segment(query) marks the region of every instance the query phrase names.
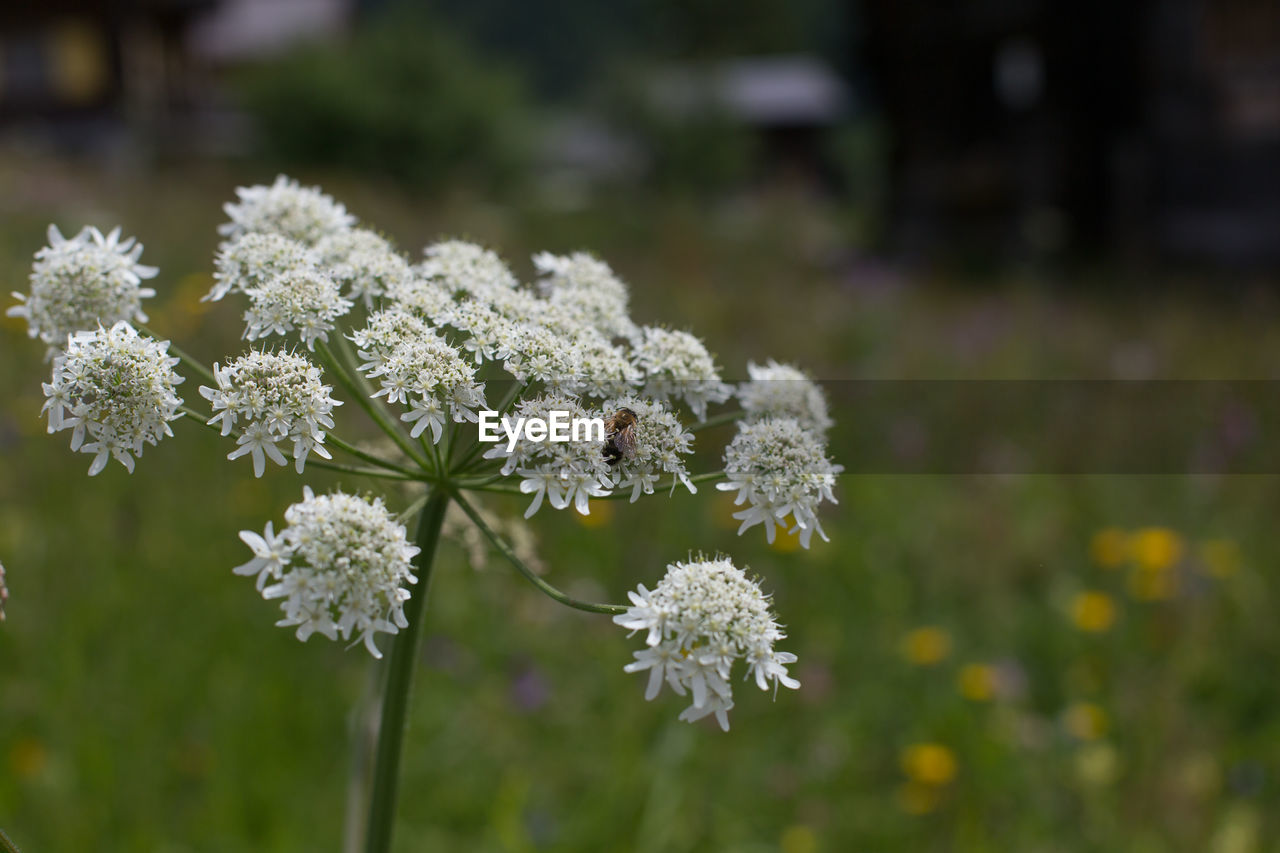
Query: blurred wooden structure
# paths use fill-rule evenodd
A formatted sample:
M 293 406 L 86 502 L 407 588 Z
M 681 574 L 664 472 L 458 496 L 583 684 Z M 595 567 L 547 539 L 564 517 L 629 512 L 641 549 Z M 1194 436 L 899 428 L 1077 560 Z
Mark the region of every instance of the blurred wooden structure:
M 1280 2 L 1263 0 L 862 0 L 863 44 L 878 103 L 892 139 L 892 232 L 898 247 L 912 253 L 949 248 L 999 255 L 1076 250 L 1119 250 L 1240 263 L 1280 264 Z

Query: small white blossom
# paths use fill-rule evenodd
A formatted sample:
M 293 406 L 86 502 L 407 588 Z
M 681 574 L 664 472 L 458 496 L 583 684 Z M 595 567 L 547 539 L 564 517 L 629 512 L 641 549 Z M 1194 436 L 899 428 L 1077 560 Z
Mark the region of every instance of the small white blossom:
M 725 452 L 726 482 L 718 483 L 717 488 L 724 491 L 738 491 L 734 504 L 750 506 L 732 516 L 742 521 L 739 534 L 757 524 L 764 523 L 768 542 L 774 542 L 777 524 L 785 525 L 785 520 L 790 514 L 796 525 L 787 532 L 800 531 L 800 544 L 807 549 L 815 529 L 824 541 L 829 541 L 818 520 L 817 507 L 824 500 L 836 503 L 833 491 L 836 476 L 844 467 L 832 463 L 826 453 L 826 443 L 819 434 L 802 426 L 793 418 L 774 418 L 753 422 L 741 422 L 737 433 Z
M 201 301 L 218 301 L 230 293 L 244 292 L 251 288 L 260 287 L 275 276 L 314 268 L 315 257 L 303 244 L 279 234 L 252 232 L 222 243 L 215 258 L 214 286 Z
M 246 325 L 245 338 L 250 341 L 273 334 L 284 335 L 296 330 L 309 350 L 313 350 L 317 339 L 328 342 L 328 330 L 333 330 L 336 320 L 351 310 L 352 302 L 341 297 L 339 284 L 331 276 L 313 269 L 294 269 L 272 277 L 259 286 L 251 287 L 245 290 L 251 304 L 244 314 Z
M 713 358 L 701 340 L 686 332 L 645 326 L 635 342 L 634 351 L 635 362 L 645 375 L 644 395 L 661 399 L 682 399 L 691 409 L 699 421 L 705 420 L 707 404 L 722 403 L 731 396 L 733 388 L 721 381 Z
M 380 499 L 369 500 L 341 492 L 317 497 L 305 486 L 303 501 L 289 507 L 285 514 L 286 526 L 277 536 L 268 522 L 263 535 L 243 530 L 239 536 L 253 552 L 253 559 L 233 570 L 236 574 L 257 577 L 257 586 L 265 599 L 280 599 L 285 617 L 275 624 L 284 627 L 296 627 L 296 637 L 304 642 L 315 632 L 332 639 L 359 640 L 376 659 L 382 656 L 374 642 L 376 632 L 394 634 L 408 625 L 402 606 L 411 596 L 407 585 L 418 582 L 411 562 L 421 549 L 407 541 L 405 528 L 392 517 Z
M 180 359 L 168 357 L 169 341 L 159 342 L 140 336 L 127 322 L 121 321 L 109 328 L 78 332 L 69 337 L 66 349 L 54 359 L 51 382 L 42 384 L 47 399 L 41 413 L 48 412 L 48 433 L 72 428 L 71 450 L 95 454 L 88 473 L 92 476 L 102 471 L 112 455 L 132 473 L 135 457 L 141 457 L 144 443 L 155 445 L 161 437 L 173 435 L 168 422 L 182 416 L 176 411 L 183 401 L 175 395 L 175 386 L 185 380 L 171 369 Z
M 215 363 L 213 369 L 217 387 L 200 386 L 199 391 L 211 404 L 214 414 L 208 424 L 220 424 L 222 435 L 229 435 L 239 422 L 245 422 L 236 450 L 228 455 L 228 460 L 251 454 L 255 476 L 263 476 L 267 456 L 281 466 L 287 461 L 276 447 L 277 442 L 291 440 L 296 471 L 302 473 L 307 455 L 312 451 L 326 460 L 332 456 L 324 446 L 325 430 L 333 428 L 332 410 L 342 402 L 332 399 L 331 387 L 322 383 L 321 370 L 304 357 L 284 352 L 269 353 L 254 350 L 222 367 Z
M 502 476 L 515 475 L 521 479 L 519 486 L 521 493 L 533 495 L 533 499 L 525 514 L 525 518 L 531 517 L 540 507 L 545 497 L 554 509 L 564 509 L 572 505 L 582 515 L 589 515 L 589 498 L 609 495 L 610 473 L 604 457 L 604 441 L 593 439 L 559 442 L 530 440 L 523 432 L 509 452 L 506 442 L 500 441 L 484 454 L 484 458 L 503 459 Z M 550 423 L 554 412 L 565 413 L 570 421 L 591 416 L 577 399 L 560 395 L 550 394 L 519 402 L 512 417 L 536 418 Z
M 626 286 L 606 263 L 586 253 L 581 252 L 566 256 L 556 256 L 546 251 L 533 257 L 535 266 L 543 277 L 538 285 L 553 306 L 609 337 L 633 337 L 637 330 L 628 313 L 629 294 Z
M 691 695 L 692 703 L 678 718 L 691 722 L 713 713 L 724 731 L 729 729 L 727 713 L 733 706 L 730 673 L 738 658 L 747 662 L 747 673 L 763 690 L 772 685 L 798 689 L 800 683 L 787 675 L 786 665 L 795 662 L 795 654 L 774 651 L 774 643 L 786 637 L 769 608 L 769 601 L 761 589 L 727 558 L 701 559 L 669 564 L 665 575 L 652 592 L 642 585 L 629 595 L 633 606 L 612 620 L 632 632 L 646 631 L 646 648 L 634 653 L 635 660 L 624 668 L 626 672 L 650 671 L 645 699 L 653 700 L 665 682 L 677 695 Z
M 88 226 L 69 240 L 52 223 L 47 230 L 49 244 L 37 252 L 30 276 L 31 293 L 27 295 L 17 292 L 12 294 L 21 304 L 10 307 L 5 314 L 26 319 L 29 337 L 38 337 L 52 348 L 62 347 L 71 333 L 101 326 L 109 327 L 120 321 L 145 323 L 148 318 L 142 310 L 141 300 L 156 295 L 153 289 L 141 287 L 141 281 L 155 276 L 158 269 L 138 263 L 143 247 L 132 238 L 120 240 L 121 229 L 117 227 L 104 237 L 98 229 Z
M 323 238 L 350 229 L 355 223 L 355 217 L 348 213 L 344 206 L 315 187 L 305 188 L 281 174 L 271 186 L 237 187 L 238 202 L 226 203 L 223 208 L 231 221 L 219 226 L 219 233 L 231 240 L 250 232 L 278 234 L 300 242 L 308 247 L 313 246 Z
M 391 292 L 401 292 L 411 281 L 414 275 L 407 261 L 397 253 L 386 239 L 367 229 L 358 228 L 325 237 L 315 245 L 318 266 L 327 271 L 347 289 L 343 296 L 354 302 L 362 302 L 367 309 L 372 309 L 375 299 Z
M 771 360 L 763 366 L 748 362 L 749 381 L 739 385 L 737 394 L 749 420 L 759 420 L 766 417 L 793 417 L 804 427 L 824 434 L 832 425 L 825 396 L 821 388 L 798 368 Z
M 419 266 L 419 274 L 425 279 L 441 286 L 453 296 L 468 295 L 487 301 L 497 292 L 515 288 L 518 282 L 507 266 L 497 254 L 478 245 L 458 240 L 448 240 L 424 248 L 425 261 Z
M 685 430 L 673 412 L 661 403 L 633 397 L 623 397 L 606 401 L 603 408 L 605 418 L 623 408 L 629 409 L 636 414 L 636 423 L 631 429 L 634 443 L 630 455 L 624 454 L 611 469 L 611 480 L 614 488 L 632 490 L 630 502 L 635 502 L 643 494 L 653 494 L 655 484 L 665 475 L 672 480 L 672 494 L 677 483 L 683 483 L 690 493 L 696 493 L 696 487 L 689 479 L 689 473 L 681 456 L 693 453 L 693 434 Z
M 401 416 L 401 420 L 412 424 L 411 437 L 418 438 L 427 428 L 431 430 L 433 443 L 439 443 L 447 417 L 457 423 L 478 421 L 477 410 L 485 405 L 484 384 L 475 382 L 475 367 L 464 360 L 455 348 L 435 333 L 423 319 L 405 310 L 391 309 L 374 313 L 365 328 L 352 335 L 362 362 L 357 368 L 381 385 L 373 397 L 386 397 L 388 402 L 410 405 L 410 411 Z

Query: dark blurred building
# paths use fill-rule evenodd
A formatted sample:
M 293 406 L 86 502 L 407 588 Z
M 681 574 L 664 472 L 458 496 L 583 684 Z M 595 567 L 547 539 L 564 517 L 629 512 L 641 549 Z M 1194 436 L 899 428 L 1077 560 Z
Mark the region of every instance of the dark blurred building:
M 1129 251 L 1242 263 L 1280 263 L 1280 1 L 1261 0 L 862 0 L 864 51 L 892 143 L 892 232 L 899 247 L 911 253 L 956 248 L 1001 254 L 1069 250 Z

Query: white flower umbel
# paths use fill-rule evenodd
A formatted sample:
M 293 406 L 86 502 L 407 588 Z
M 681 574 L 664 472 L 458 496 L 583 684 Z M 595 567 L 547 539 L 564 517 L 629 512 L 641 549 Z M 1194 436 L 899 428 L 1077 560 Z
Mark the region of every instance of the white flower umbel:
M 323 238 L 351 228 L 357 220 L 342 205 L 315 187 L 303 188 L 294 180 L 280 174 L 271 186 L 240 187 L 235 190 L 240 201 L 226 203 L 223 208 L 231 221 L 219 226 L 219 233 L 231 240 L 250 232 L 278 234 L 300 242 L 307 246 L 313 246 Z
M 727 558 L 699 559 L 669 564 L 666 574 L 652 592 L 641 585 L 629 595 L 632 605 L 626 612 L 614 616 L 613 622 L 633 632 L 646 631 L 646 648 L 634 653 L 635 661 L 624 668 L 626 672 L 650 671 L 645 699 L 654 700 L 665 681 L 679 696 L 691 694 L 692 703 L 678 718 L 692 722 L 714 713 L 722 729 L 729 730 L 727 713 L 733 706 L 730 676 L 735 661 L 743 659 L 760 689 L 768 689 L 770 683 L 796 689 L 800 683 L 787 675 L 786 665 L 797 660 L 793 653 L 774 651 L 774 643 L 786 637 L 769 608 L 769 600 L 758 586 Z
M 214 286 L 201 301 L 218 301 L 230 293 L 243 292 L 251 288 L 260 287 L 276 275 L 314 268 L 315 257 L 303 244 L 278 234 L 253 232 L 223 243 L 215 258 Z
M 477 410 L 485 405 L 484 384 L 475 382 L 475 367 L 462 358 L 456 349 L 435 333 L 423 319 L 405 310 L 391 309 L 374 313 L 365 327 L 352 335 L 362 362 L 357 369 L 380 383 L 380 388 L 373 396 L 386 398 L 388 402 L 410 405 L 410 411 L 400 416 L 402 421 L 413 424 L 411 435 L 415 439 L 430 427 L 433 443 L 439 443 L 447 418 L 457 423 L 477 421 Z
M 287 464 L 276 443 L 291 440 L 296 471 L 301 474 L 310 451 L 325 459 L 333 458 L 324 445 L 326 430 L 333 427 L 332 410 L 342 402 L 332 399 L 331 386 L 323 384 L 321 370 L 302 356 L 284 352 L 269 353 L 255 350 L 221 367 L 215 362 L 213 370 L 218 387 L 200 386 L 199 393 L 210 401 L 214 415 L 207 423 L 220 424 L 223 437 L 229 435 L 239 423 L 244 422 L 237 449 L 226 457 L 232 459 L 251 454 L 256 478 L 263 475 L 267 456 L 281 466 Z
M 94 227 L 86 227 L 69 240 L 52 223 L 47 232 L 49 244 L 37 252 L 30 276 L 31 293 L 27 295 L 17 292 L 12 294 L 21 304 L 10 307 L 5 314 L 26 319 L 29 337 L 38 337 L 52 348 L 64 346 L 70 334 L 102 325 L 109 327 L 120 321 L 145 323 L 148 318 L 142 310 L 141 299 L 155 296 L 155 291 L 141 286 L 141 281 L 155 276 L 158 269 L 138 263 L 143 247 L 132 238 L 120 240 L 120 227 L 105 236 Z
M 546 498 L 554 509 L 564 509 L 571 505 L 582 515 L 589 515 L 589 498 L 609 495 L 610 473 L 604 457 L 604 440 L 587 439 L 564 441 L 532 441 L 523 432 L 509 452 L 506 441 L 500 441 L 484 454 L 484 458 L 503 459 L 502 476 L 514 474 L 521 479 L 519 490 L 534 497 L 524 517 L 532 517 Z M 557 394 L 548 394 L 519 402 L 510 418 L 536 419 L 551 423 L 554 413 L 561 413 L 568 423 L 592 416 L 577 399 Z
M 71 449 L 95 455 L 88 474 L 96 476 L 113 456 L 132 473 L 135 457 L 141 457 L 144 443 L 155 445 L 161 437 L 173 435 L 168 422 L 182 416 L 176 411 L 182 402 L 174 390 L 185 379 L 171 370 L 180 359 L 168 357 L 169 341 L 159 342 L 140 336 L 127 322 L 121 321 L 109 328 L 78 332 L 69 337 L 66 349 L 54 359 L 51 382 L 42 384 L 47 399 L 41 412 L 48 412 L 48 433 L 72 428 Z
M 771 360 L 763 366 L 748 362 L 749 382 L 741 383 L 736 391 L 748 420 L 756 421 L 768 417 L 793 417 L 804 427 L 824 434 L 832 425 L 825 396 L 821 388 L 798 368 Z
M 543 277 L 538 284 L 552 305 L 608 337 L 632 337 L 637 330 L 628 313 L 629 294 L 626 286 L 606 263 L 586 253 L 581 252 L 566 256 L 559 256 L 544 252 L 533 257 L 534 265 Z
M 516 288 L 518 283 L 511 271 L 496 253 L 476 244 L 457 240 L 450 240 L 433 244 L 424 249 L 425 260 L 418 267 L 419 274 L 426 280 L 438 285 L 454 296 L 468 295 L 490 302 L 495 293 Z
M 802 426 L 793 418 L 775 418 L 752 422 L 740 422 L 737 433 L 725 452 L 725 470 L 728 482 L 717 483 L 717 489 L 738 492 L 734 504 L 750 504 L 747 508 L 733 515 L 742 521 L 738 535 L 757 524 L 764 523 L 768 542 L 774 542 L 777 524 L 785 525 L 789 514 L 796 525 L 787 532 L 800 531 L 800 544 L 807 549 L 815 529 L 824 541 L 829 541 L 818 520 L 817 507 L 824 500 L 836 503 L 833 491 L 836 476 L 844 467 L 832 463 L 826 453 L 826 443 L 819 434 Z
M 363 302 L 367 310 L 373 308 L 374 300 L 392 291 L 401 292 L 411 281 L 413 273 L 407 261 L 397 253 L 387 240 L 373 231 L 361 228 L 356 228 L 325 237 L 316 244 L 315 251 L 319 266 L 330 273 L 346 289 L 344 297 L 354 302 Z
M 652 494 L 656 483 L 666 474 L 672 481 L 672 494 L 678 483 L 683 483 L 690 493 L 696 493 L 696 486 L 689 480 L 689 473 L 681 456 L 693 453 L 693 434 L 685 430 L 675 415 L 663 403 L 631 397 L 606 400 L 602 416 L 607 417 L 623 408 L 629 409 L 636 414 L 636 423 L 631 429 L 634 441 L 631 453 L 622 455 L 610 471 L 613 488 L 631 490 L 630 501 L 634 503 L 643 494 Z
M 308 350 L 314 350 L 316 339 L 328 342 L 328 332 L 334 328 L 335 321 L 350 310 L 353 302 L 341 297 L 339 283 L 331 276 L 313 269 L 300 268 L 271 277 L 259 286 L 249 288 L 245 291 L 251 306 L 243 313 L 246 324 L 245 338 L 250 341 L 273 334 L 284 335 L 296 330 Z
M 380 498 L 370 500 L 340 492 L 317 497 L 309 487 L 304 487 L 304 500 L 289 507 L 285 514 L 286 526 L 277 536 L 269 521 L 263 534 L 243 530 L 239 536 L 253 552 L 253 559 L 233 570 L 239 575 L 256 576 L 258 588 L 265 599 L 280 599 L 285 617 L 276 625 L 296 628 L 296 637 L 304 642 L 315 632 L 332 639 L 360 640 L 373 657 L 382 658 L 374 642 L 376 632 L 394 634 L 408 625 L 402 608 L 411 595 L 407 585 L 417 582 L 411 561 L 420 549 L 407 541 L 405 528 L 390 515 Z
M 690 408 L 699 421 L 705 420 L 707 404 L 722 403 L 732 395 L 732 387 L 721 381 L 713 358 L 700 339 L 686 332 L 652 327 L 644 327 L 634 344 L 634 357 L 636 364 L 645 375 L 644 395 L 660 399 L 682 399 Z

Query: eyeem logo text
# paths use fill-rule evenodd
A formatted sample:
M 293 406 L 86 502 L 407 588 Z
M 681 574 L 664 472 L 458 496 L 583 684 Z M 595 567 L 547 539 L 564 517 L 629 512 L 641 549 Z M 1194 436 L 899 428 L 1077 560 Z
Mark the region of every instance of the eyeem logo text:
M 532 442 L 603 441 L 605 437 L 604 418 L 571 418 L 570 413 L 565 411 L 551 411 L 548 419 L 533 417 L 500 417 L 498 412 L 491 410 L 481 410 L 478 418 L 479 442 L 497 443 L 505 436 L 507 443 L 507 452 L 512 453 L 515 445 L 522 437 Z

